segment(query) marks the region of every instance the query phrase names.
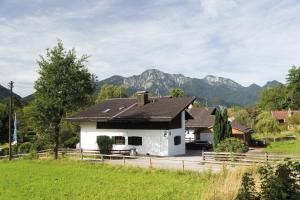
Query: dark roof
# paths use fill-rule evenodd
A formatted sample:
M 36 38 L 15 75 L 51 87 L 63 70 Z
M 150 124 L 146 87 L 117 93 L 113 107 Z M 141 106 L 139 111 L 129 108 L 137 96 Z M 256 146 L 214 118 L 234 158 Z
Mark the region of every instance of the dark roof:
M 246 132 L 252 133 L 253 131 L 251 128 L 240 124 L 234 120 L 231 122 L 231 124 L 232 128 L 236 129 L 245 133 L 248 133 Z
M 148 103 L 143 106 L 137 106 L 137 100 L 128 98 L 112 99 L 106 100 L 96 105 L 90 107 L 83 111 L 72 116 L 66 119 L 74 121 L 125 121 L 139 121 L 168 122 L 175 118 L 178 114 L 185 110 L 195 99 L 195 97 L 185 97 L 177 98 L 164 97 L 160 98 L 152 98 Z
M 215 114 L 214 116 L 215 110 L 217 108 L 210 107 L 208 108 L 193 108 L 188 112 L 192 115 L 193 119 L 189 119 L 186 124 L 186 127 L 189 128 L 209 128 L 213 127 L 215 120 Z M 232 128 L 239 130 L 243 132 L 252 132 L 254 131 L 250 128 L 246 126 L 244 126 L 234 121 L 231 122 Z
M 213 126 L 214 125 L 215 117 L 213 114 L 215 109 L 216 108 L 210 107 L 208 108 L 193 108 L 188 112 L 192 115 L 193 119 L 189 119 L 186 124 L 186 127 L 191 128 L 209 128 Z

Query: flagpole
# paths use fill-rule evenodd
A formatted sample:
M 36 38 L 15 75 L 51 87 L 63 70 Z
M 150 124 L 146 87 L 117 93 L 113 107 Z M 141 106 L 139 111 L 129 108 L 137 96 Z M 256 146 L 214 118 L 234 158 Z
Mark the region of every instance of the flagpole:
M 18 154 L 18 149 L 17 134 L 17 124 L 16 113 L 15 111 L 14 124 L 14 130 L 13 141 L 14 139 L 13 144 L 16 145 L 16 150 L 17 152 L 16 153 Z
M 12 158 L 12 153 L 11 138 L 11 121 L 12 115 L 11 117 L 12 113 L 12 92 L 13 84 L 12 80 L 9 84 L 10 88 L 10 100 L 9 115 L 9 160 L 13 159 Z

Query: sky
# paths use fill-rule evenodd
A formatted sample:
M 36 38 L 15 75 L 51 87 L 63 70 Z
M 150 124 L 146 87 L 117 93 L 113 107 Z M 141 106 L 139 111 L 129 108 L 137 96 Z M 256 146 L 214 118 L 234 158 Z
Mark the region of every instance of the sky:
M 14 91 L 23 97 L 32 93 L 34 82 L 38 77 L 38 67 L 37 61 L 40 55 L 45 55 L 47 48 L 51 48 L 56 45 L 58 39 L 62 40 L 67 49 L 75 48 L 79 56 L 85 54 L 90 56 L 86 65 L 91 73 L 97 74 L 99 81 L 114 75 L 130 76 L 141 73 L 147 69 L 155 68 L 168 73 L 180 74 L 196 78 L 202 78 L 209 74 L 229 78 L 245 86 L 255 83 L 263 86 L 267 81 L 274 80 L 284 82 L 289 68 L 294 65 L 300 66 L 300 0 L 200 0 L 94 0 L 50 0 L 0 0 L 0 84 L 6 87 L 11 80 L 15 82 Z

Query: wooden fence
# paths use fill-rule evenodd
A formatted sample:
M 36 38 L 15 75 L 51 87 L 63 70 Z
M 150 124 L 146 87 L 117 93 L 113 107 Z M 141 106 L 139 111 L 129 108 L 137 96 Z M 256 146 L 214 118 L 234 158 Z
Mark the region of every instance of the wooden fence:
M 252 164 L 255 163 L 274 162 L 278 162 L 287 160 L 300 161 L 300 156 L 285 155 L 279 154 L 259 153 L 238 153 L 218 152 L 203 152 L 202 155 L 203 160 L 208 161 L 218 161 L 231 162 L 244 163 L 248 163 Z
M 164 157 L 142 156 L 131 156 L 119 154 L 102 154 L 97 150 L 63 149 L 59 149 L 59 158 L 66 158 L 94 162 L 109 163 L 113 164 L 137 166 L 143 167 L 156 168 L 164 168 L 182 170 L 198 170 L 203 169 L 208 167 L 224 165 L 237 166 L 245 166 L 269 162 L 270 163 L 275 163 L 281 161 L 287 160 L 300 161 L 300 156 L 296 156 L 273 154 L 245 154 L 221 152 L 203 152 L 201 158 L 199 154 L 199 159 L 190 159 L 182 157 Z M 46 159 L 53 156 L 53 150 L 45 150 L 36 152 L 40 159 Z M 28 154 L 16 154 L 12 156 L 15 159 L 30 155 Z M 7 159 L 9 156 L 1 156 L 0 159 Z

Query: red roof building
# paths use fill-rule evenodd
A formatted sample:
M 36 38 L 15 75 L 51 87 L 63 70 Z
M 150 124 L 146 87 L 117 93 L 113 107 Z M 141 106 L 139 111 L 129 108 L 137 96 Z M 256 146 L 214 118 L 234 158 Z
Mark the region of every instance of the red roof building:
M 296 115 L 300 116 L 300 110 L 289 110 L 287 111 L 271 111 L 272 116 L 276 118 L 279 123 L 283 124 L 287 123 L 288 117 L 293 116 L 291 115 Z

